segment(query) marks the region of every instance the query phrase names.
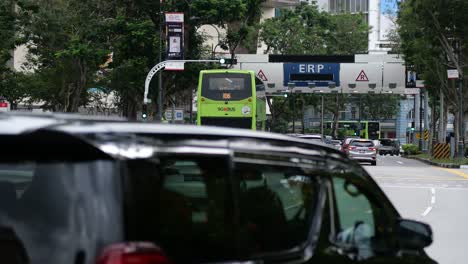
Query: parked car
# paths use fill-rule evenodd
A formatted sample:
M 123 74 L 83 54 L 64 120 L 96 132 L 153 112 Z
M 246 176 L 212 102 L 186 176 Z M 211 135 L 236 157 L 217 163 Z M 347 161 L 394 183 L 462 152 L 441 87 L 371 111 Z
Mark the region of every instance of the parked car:
M 377 150 L 372 140 L 359 139 L 355 139 L 350 142 L 348 149 L 348 158 L 356 160 L 362 162 L 366 162 L 370 163 L 375 166 L 377 163 Z
M 379 144 L 378 151 L 379 155 L 383 155 L 390 154 L 391 156 L 400 154 L 400 143 L 398 139 L 390 138 L 384 138 L 379 140 Z
M 431 226 L 417 221 L 402 219 L 384 193 L 360 165 L 347 159 L 345 155 L 329 147 L 281 135 L 232 129 L 122 122 L 104 122 L 52 116 L 46 117 L 33 117 L 1 115 L 0 143 L 10 153 L 0 156 L 0 247 L 4 263 L 92 264 L 129 263 L 153 264 L 164 263 L 433 263 L 423 249 L 432 243 Z

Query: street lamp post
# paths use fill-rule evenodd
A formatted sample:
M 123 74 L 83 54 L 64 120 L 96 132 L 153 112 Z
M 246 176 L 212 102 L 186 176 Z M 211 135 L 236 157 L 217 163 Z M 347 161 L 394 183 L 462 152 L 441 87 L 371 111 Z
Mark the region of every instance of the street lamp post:
M 156 117 L 159 123 L 162 119 L 162 112 L 163 108 L 162 105 L 163 100 L 162 95 L 162 71 L 161 71 L 158 76 L 158 97 L 157 99 L 158 109 Z M 162 9 L 162 1 L 160 1 L 159 8 L 159 16 L 160 20 L 159 29 L 159 62 L 162 62 L 162 40 L 163 36 L 162 31 L 163 16 Z

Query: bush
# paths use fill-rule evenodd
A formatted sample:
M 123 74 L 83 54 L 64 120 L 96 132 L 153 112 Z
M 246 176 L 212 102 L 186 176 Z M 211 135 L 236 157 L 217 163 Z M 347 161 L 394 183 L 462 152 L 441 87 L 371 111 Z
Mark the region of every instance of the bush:
M 419 154 L 422 152 L 419 149 L 418 145 L 410 144 L 406 144 L 402 145 L 402 147 L 403 150 L 405 155 L 414 155 Z

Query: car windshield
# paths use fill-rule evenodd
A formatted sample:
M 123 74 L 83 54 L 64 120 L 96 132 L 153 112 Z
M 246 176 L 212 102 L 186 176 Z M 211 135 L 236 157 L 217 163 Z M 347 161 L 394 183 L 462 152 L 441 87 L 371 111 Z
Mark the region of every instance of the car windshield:
M 183 158 L 169 158 L 161 158 L 162 167 L 159 174 L 153 173 L 154 177 L 147 177 L 145 173 L 131 178 L 136 197 L 136 213 L 140 216 L 136 220 L 136 239 L 146 241 L 153 241 L 162 247 L 177 263 L 214 262 L 236 259 L 247 260 L 261 254 L 291 249 L 302 244 L 307 240 L 312 212 L 316 197 L 316 185 L 308 175 L 298 170 L 293 171 L 269 166 L 254 166 L 246 164 L 238 164 L 231 181 L 229 175 L 227 160 L 223 158 L 205 158 L 201 157 Z
M 14 163 L 0 163 L 0 241 L 2 249 L 2 262 L 9 263 L 48 263 L 53 264 L 72 263 L 79 253 L 86 249 L 86 254 L 93 255 L 98 254 L 99 248 L 89 246 L 89 241 L 97 236 L 105 240 L 100 243 L 108 243 L 122 239 L 123 235 L 119 227 L 123 218 L 120 204 L 115 202 L 120 199 L 119 190 L 115 188 L 117 183 L 115 175 L 119 168 L 111 161 L 35 163 L 26 161 Z
M 383 146 L 397 146 L 399 145 L 397 141 L 393 140 L 384 139 L 380 140 L 380 144 Z

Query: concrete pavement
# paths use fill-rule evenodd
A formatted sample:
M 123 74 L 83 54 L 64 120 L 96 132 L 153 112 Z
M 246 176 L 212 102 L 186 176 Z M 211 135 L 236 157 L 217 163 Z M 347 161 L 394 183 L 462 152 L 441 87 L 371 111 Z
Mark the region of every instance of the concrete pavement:
M 384 191 L 403 217 L 422 221 L 430 224 L 434 233 L 434 243 L 427 250 L 428 254 L 440 263 L 457 264 L 468 263 L 468 209 L 465 205 L 468 201 L 468 169 L 450 169 L 431 166 L 416 160 L 386 155 L 388 156 L 379 156 L 377 166 L 364 166 Z

